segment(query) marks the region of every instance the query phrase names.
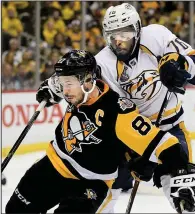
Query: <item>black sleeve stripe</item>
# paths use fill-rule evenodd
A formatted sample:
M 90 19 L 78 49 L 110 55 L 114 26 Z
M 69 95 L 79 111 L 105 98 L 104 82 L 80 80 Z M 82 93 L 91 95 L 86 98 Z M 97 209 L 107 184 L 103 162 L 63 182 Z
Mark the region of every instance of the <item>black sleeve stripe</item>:
M 152 153 L 156 148 L 160 141 L 166 133 L 165 132 L 160 130 L 153 140 L 151 141 L 147 148 L 144 152 L 142 156 L 149 160 L 150 157 Z

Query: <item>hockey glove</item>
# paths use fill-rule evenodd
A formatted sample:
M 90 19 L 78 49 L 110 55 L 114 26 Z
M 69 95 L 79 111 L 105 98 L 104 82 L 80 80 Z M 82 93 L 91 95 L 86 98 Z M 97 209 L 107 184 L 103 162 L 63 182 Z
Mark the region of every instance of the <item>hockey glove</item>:
M 131 172 L 131 174 L 134 178 L 135 179 L 140 181 L 140 180 L 148 182 L 149 181 L 150 181 L 153 175 L 154 170 L 157 165 L 156 163 L 152 162 L 151 162 L 143 157 L 139 157 L 135 159 L 131 159 L 129 162 L 129 168 Z
M 62 98 L 56 95 L 50 88 L 48 84 L 48 80 L 45 80 L 40 86 L 38 90 L 36 95 L 36 99 L 39 103 L 43 101 L 45 98 L 47 101 L 46 107 L 49 107 L 55 104 L 59 103 Z
M 161 176 L 161 183 L 165 194 L 174 209 L 176 209 L 179 213 L 179 210 L 183 211 L 194 212 L 195 210 L 195 165 L 193 164 L 188 164 L 187 169 L 185 169 L 177 170 L 177 172 L 173 172 L 171 175 L 167 175 Z
M 180 54 L 176 53 L 168 53 L 164 55 L 160 60 L 158 68 L 160 75 L 160 79 L 165 86 L 167 87 L 170 92 L 174 92 L 183 94 L 186 92 L 185 91 L 184 87 L 187 82 L 187 80 L 192 76 L 187 72 L 188 68 L 188 63 L 184 56 Z

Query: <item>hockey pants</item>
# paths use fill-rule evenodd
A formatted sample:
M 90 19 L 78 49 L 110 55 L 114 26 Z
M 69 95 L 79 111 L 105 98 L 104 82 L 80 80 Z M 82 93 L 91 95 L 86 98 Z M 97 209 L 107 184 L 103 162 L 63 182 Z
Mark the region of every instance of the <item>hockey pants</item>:
M 13 194 L 7 204 L 5 209 L 6 213 L 47 213 L 45 212 L 58 204 L 63 200 L 64 201 L 63 206 L 59 207 L 56 212 L 71 213 L 76 213 L 81 211 L 85 213 L 104 213 L 113 212 L 113 208 L 112 204 L 115 196 L 116 191 L 114 192 L 109 189 L 105 182 L 98 180 L 84 180 L 69 179 L 61 176 L 55 169 L 51 163 L 47 156 L 46 156 L 40 160 L 33 165 L 25 174 L 20 181 Z M 77 200 L 84 203 L 78 204 L 77 205 Z

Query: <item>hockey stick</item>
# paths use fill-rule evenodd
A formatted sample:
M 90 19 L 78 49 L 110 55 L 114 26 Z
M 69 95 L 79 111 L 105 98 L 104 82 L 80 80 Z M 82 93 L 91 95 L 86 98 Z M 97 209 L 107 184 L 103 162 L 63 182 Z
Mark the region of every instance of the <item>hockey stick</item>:
M 161 109 L 160 110 L 156 121 L 155 124 L 156 127 L 159 127 L 160 124 L 162 119 L 163 114 L 171 97 L 172 93 L 167 90 L 165 97 L 161 106 Z M 136 180 L 131 193 L 128 203 L 126 210 L 126 214 L 130 214 L 131 212 L 132 207 L 134 202 L 135 197 L 140 183 L 140 181 Z
M 163 116 L 165 110 L 171 97 L 172 93 L 171 91 L 170 93 L 168 89 L 166 94 L 160 110 L 156 121 L 155 124 L 156 127 L 159 127 Z
M 37 109 L 36 110 L 28 123 L 17 140 L 9 152 L 7 156 L 4 160 L 1 165 L 1 172 L 3 172 L 3 171 L 9 162 L 19 146 L 26 135 L 30 129 L 34 122 L 37 118 L 40 113 L 45 106 L 47 102 L 48 101 L 43 100 L 39 105 Z
M 132 213 L 131 212 L 131 211 L 134 201 L 136 195 L 140 182 L 141 181 L 135 180 L 135 183 L 132 190 L 128 203 L 126 210 L 126 214 Z

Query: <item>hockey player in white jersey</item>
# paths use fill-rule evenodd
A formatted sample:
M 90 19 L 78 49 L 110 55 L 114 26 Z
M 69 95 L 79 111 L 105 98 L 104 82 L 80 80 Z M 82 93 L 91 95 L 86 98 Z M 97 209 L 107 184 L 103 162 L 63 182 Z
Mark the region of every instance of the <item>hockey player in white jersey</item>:
M 139 15 L 134 7 L 128 3 L 124 3 L 114 7 L 112 6 L 107 9 L 103 22 L 103 32 L 107 45 L 104 49 L 99 52 L 95 57 L 100 68 L 103 80 L 107 82 L 111 88 L 117 92 L 122 96 L 127 97 L 134 101 L 138 107 L 140 113 L 149 118 L 154 124 L 168 89 L 173 92 L 164 113 L 160 126 L 162 130 L 167 131 L 176 136 L 180 141 L 189 158 L 189 161 L 192 161 L 192 153 L 189 134 L 184 125 L 183 112 L 181 101 L 177 95 L 177 93 L 185 94 L 184 85 L 188 83 L 195 84 L 195 52 L 190 45 L 179 39 L 175 35 L 162 25 L 153 24 L 145 27 L 141 27 L 141 21 Z M 161 170 L 157 167 L 156 173 L 160 179 L 155 179 L 155 185 L 159 187 L 163 184 L 165 193 L 167 193 L 167 188 L 169 181 L 168 177 L 158 173 Z M 168 197 L 173 206 L 172 199 Z
M 141 27 L 141 23 L 139 15 L 133 6 L 127 3 L 122 3 L 124 4 L 114 7 L 110 7 L 106 12 L 103 22 L 103 30 L 104 36 L 107 42 L 107 46 L 101 51 L 95 57 L 101 69 L 102 78 L 116 91 L 123 96 L 131 98 L 137 105 L 141 113 L 150 118 L 154 123 L 168 88 L 172 91 L 179 92 L 183 92 L 181 87 L 187 80 L 190 82 L 195 84 L 195 51 L 186 43 L 179 39 L 166 28 L 163 26 L 155 24 L 145 27 Z M 181 103 L 176 94 L 173 94 L 165 112 L 161 125 L 161 129 L 165 130 L 169 130 L 182 121 L 183 121 Z M 160 64 L 158 61 L 163 57 Z M 162 81 L 166 86 L 168 87 L 163 86 Z

